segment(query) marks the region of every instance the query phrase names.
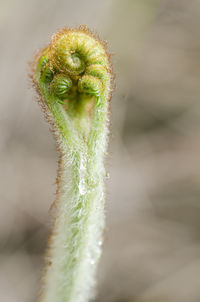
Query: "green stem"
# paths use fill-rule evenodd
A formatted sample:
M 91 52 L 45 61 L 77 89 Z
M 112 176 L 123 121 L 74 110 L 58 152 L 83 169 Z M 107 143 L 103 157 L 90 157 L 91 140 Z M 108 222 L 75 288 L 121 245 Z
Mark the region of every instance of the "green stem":
M 100 255 L 100 246 L 99 244 L 102 240 L 102 230 L 104 221 L 104 217 L 102 187 L 102 182 L 95 186 L 91 181 L 88 185 L 88 179 L 95 176 L 87 173 L 86 150 L 80 150 L 73 154 L 74 161 L 64 169 L 61 177 L 63 185 L 63 187 L 67 186 L 68 190 L 64 191 L 60 196 L 57 202 L 58 211 L 54 228 L 54 232 L 51 238 L 51 253 L 49 257 L 51 264 L 46 275 L 46 291 L 43 297 L 43 301 L 88 301 L 91 289 L 94 285 L 94 277 L 96 265 Z M 71 177 L 71 182 L 66 182 L 66 176 L 68 172 Z M 65 155 L 69 155 L 67 149 Z

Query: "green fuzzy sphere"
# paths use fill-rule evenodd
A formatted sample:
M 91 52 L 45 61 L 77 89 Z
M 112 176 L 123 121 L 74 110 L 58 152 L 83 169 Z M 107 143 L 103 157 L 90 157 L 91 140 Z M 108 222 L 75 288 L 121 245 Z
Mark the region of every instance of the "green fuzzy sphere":
M 72 83 L 71 79 L 67 75 L 59 74 L 55 76 L 51 84 L 50 89 L 51 93 L 53 93 L 53 94 L 61 99 L 63 99 L 67 97 L 68 92 L 70 89 L 72 85 Z

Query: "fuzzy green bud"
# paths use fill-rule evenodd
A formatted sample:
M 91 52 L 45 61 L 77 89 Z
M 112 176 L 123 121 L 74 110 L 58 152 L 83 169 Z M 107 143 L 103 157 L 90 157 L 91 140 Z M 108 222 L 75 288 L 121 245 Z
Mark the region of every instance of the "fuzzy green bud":
M 79 91 L 83 93 L 87 93 L 99 97 L 102 91 L 102 83 L 99 79 L 89 75 L 85 75 L 79 80 L 78 87 Z
M 61 74 L 59 74 L 54 76 L 53 80 L 50 85 L 50 89 L 51 93 L 52 93 L 56 96 L 61 99 L 65 99 L 66 98 L 69 91 L 72 86 L 72 81 L 69 76 Z

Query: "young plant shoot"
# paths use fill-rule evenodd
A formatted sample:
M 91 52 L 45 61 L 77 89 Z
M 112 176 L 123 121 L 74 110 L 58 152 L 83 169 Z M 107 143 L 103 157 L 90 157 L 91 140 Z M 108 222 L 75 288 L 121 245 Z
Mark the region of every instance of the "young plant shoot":
M 34 85 L 39 95 L 39 102 L 54 134 L 60 155 L 57 179 L 57 196 L 54 204 L 55 210 L 55 215 L 46 255 L 46 266 L 43 274 L 40 298 L 40 302 L 87 302 L 94 296 L 95 277 L 96 267 L 101 253 L 102 239 L 104 224 L 104 180 L 105 176 L 104 159 L 106 152 L 108 136 L 109 110 L 109 102 L 111 97 L 112 70 L 109 56 L 106 50 L 106 45 L 90 32 L 88 28 L 83 26 L 75 29 L 63 28 L 52 36 L 51 43 L 37 54 L 32 65 L 32 77 Z

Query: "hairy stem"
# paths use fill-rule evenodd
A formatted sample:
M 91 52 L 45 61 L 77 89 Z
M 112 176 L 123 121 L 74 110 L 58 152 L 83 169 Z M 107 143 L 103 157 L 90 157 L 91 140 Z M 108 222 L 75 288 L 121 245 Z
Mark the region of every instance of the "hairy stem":
M 56 211 L 55 219 L 47 253 L 46 265 L 40 299 L 41 302 L 87 302 L 93 295 L 94 291 L 96 266 L 101 253 L 102 235 L 104 224 L 104 178 L 105 174 L 104 163 L 104 156 L 107 145 L 108 121 L 108 107 L 111 94 L 111 69 L 108 55 L 105 50 L 105 45 L 99 40 L 84 26 L 77 29 L 63 29 L 53 36 L 50 45 L 41 51 L 36 57 L 33 64 L 33 81 L 41 97 L 40 102 L 45 113 L 52 126 L 60 153 L 59 169 L 57 178 L 58 182 L 57 198 L 55 203 Z

